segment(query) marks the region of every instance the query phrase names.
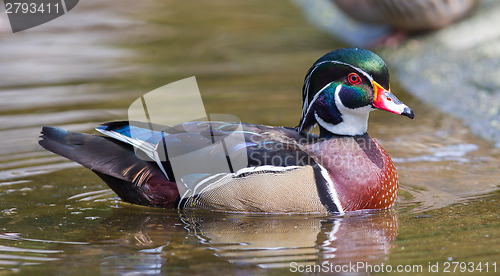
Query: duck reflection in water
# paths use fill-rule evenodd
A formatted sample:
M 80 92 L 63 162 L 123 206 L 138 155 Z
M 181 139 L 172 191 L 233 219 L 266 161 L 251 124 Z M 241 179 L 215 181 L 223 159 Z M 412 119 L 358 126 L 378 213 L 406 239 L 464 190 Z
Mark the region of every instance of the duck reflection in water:
M 320 266 L 325 262 L 329 265 L 342 265 L 351 263 L 364 262 L 375 265 L 381 262 L 394 246 L 391 242 L 396 239 L 398 227 L 398 215 L 396 211 L 390 210 L 358 213 L 346 216 L 315 216 L 301 215 L 279 216 L 236 214 L 218 214 L 203 212 L 179 212 L 177 218 L 172 211 L 172 216 L 166 219 L 165 214 L 153 213 L 145 217 L 128 213 L 126 220 L 124 214 L 119 215 L 122 219 L 114 217 L 107 220 L 110 224 L 120 223 L 111 227 L 120 227 L 128 235 L 116 237 L 114 241 L 118 246 L 126 245 L 135 249 L 140 257 L 131 258 L 117 255 L 106 258 L 102 264 L 102 269 L 115 271 L 120 267 L 121 272 L 126 266 L 128 272 L 137 271 L 146 272 L 170 270 L 169 263 L 179 263 L 180 259 L 195 266 L 203 267 L 204 263 L 217 267 L 232 264 L 242 267 L 254 267 L 292 269 L 292 266 Z M 109 224 L 101 232 L 109 233 Z
M 206 217 L 200 216 L 195 213 L 183 215 L 183 220 L 190 225 L 189 229 L 206 244 L 210 244 L 216 255 L 236 264 L 255 264 L 261 267 L 289 267 L 291 262 L 295 262 L 299 264 L 319 264 L 325 261 L 337 264 L 352 262 L 371 262 L 379 260 L 389 253 L 391 242 L 397 237 L 398 221 L 397 211 L 389 210 L 339 217 L 327 217 L 293 216 L 289 217 L 247 216 L 236 215 L 225 217 Z

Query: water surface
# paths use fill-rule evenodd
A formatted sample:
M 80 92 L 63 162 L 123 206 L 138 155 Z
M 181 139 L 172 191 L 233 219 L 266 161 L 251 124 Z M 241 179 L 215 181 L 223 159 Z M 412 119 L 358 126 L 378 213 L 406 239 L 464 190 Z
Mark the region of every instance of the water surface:
M 491 263 L 500 260 L 500 242 L 499 219 L 500 151 L 474 135 L 458 120 L 436 111 L 397 88 L 397 80 L 393 80 L 392 90 L 416 112 L 414 120 L 382 112 L 373 112 L 368 131 L 381 143 L 395 161 L 400 177 L 401 191 L 395 210 L 342 216 L 268 215 L 263 216 L 165 210 L 132 205 L 121 202 L 96 175 L 78 165 L 43 150 L 36 143 L 42 125 L 53 125 L 76 131 L 92 132 L 93 127 L 104 121 L 126 119 L 126 109 L 137 97 L 157 87 L 193 75 L 197 77 L 207 112 L 233 114 L 246 122 L 275 125 L 296 126 L 300 116 L 301 87 L 306 70 L 320 55 L 343 45 L 308 24 L 298 7 L 286 2 L 255 1 L 248 3 L 225 1 L 214 3 L 199 1 L 182 2 L 166 1 L 101 1 L 87 0 L 63 17 L 39 27 L 15 34 L 0 33 L 0 150 L 0 274 L 15 272 L 22 274 L 95 275 L 179 273 L 232 275 L 239 274 L 279 274 L 326 261 L 330 264 L 412 265 L 423 266 L 425 273 L 429 263 L 451 261 Z

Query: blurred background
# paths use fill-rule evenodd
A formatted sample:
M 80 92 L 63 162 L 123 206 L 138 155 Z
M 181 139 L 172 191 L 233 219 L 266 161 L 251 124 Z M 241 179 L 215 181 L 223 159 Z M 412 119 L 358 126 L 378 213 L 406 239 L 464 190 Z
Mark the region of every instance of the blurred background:
M 500 249 L 491 245 L 500 243 L 499 207 L 500 195 L 500 28 L 500 2 L 491 0 L 473 1 L 398 1 L 394 0 L 364 1 L 216 1 L 105 1 L 85 0 L 61 17 L 42 25 L 12 34 L 5 12 L 0 14 L 0 275 L 14 272 L 29 274 L 158 274 L 170 272 L 240 274 L 280 273 L 289 271 L 289 263 L 316 264 L 326 260 L 333 263 L 368 261 L 374 264 L 423 264 L 448 261 L 488 262 L 499 260 Z M 52 125 L 75 131 L 90 132 L 101 122 L 126 119 L 127 108 L 138 97 L 160 86 L 191 76 L 196 76 L 207 113 L 233 114 L 245 122 L 274 125 L 296 126 L 300 118 L 302 85 L 305 74 L 317 58 L 334 49 L 353 46 L 369 48 L 385 60 L 390 70 L 392 91 L 415 111 L 415 121 L 382 112 L 372 112 L 368 132 L 379 141 L 395 161 L 399 173 L 401 189 L 396 211 L 340 217 L 282 216 L 250 216 L 226 214 L 188 214 L 121 203 L 98 177 L 80 166 L 41 149 L 37 143 L 41 126 Z

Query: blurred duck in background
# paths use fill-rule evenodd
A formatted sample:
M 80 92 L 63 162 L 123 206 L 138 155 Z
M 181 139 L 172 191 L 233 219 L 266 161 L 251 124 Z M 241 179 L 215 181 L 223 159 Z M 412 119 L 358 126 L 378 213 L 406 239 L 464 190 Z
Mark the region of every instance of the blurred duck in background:
M 332 0 L 344 13 L 356 20 L 365 23 L 387 25 L 398 31 L 413 32 L 436 30 L 444 27 L 465 17 L 471 13 L 477 5 L 480 0 Z

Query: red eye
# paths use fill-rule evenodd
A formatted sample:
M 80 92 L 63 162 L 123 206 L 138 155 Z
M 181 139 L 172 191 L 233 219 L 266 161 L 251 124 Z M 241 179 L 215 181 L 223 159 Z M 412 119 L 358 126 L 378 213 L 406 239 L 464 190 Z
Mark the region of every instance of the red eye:
M 359 75 L 355 73 L 350 73 L 347 78 L 349 83 L 352 85 L 356 85 L 361 83 L 362 81 Z

